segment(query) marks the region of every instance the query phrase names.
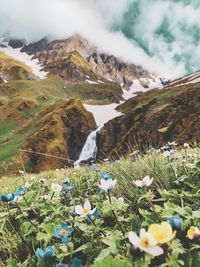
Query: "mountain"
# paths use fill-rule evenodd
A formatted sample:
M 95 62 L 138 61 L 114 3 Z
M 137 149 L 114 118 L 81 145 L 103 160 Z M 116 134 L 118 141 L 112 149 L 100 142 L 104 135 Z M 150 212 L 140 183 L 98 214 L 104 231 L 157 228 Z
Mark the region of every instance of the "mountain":
M 128 149 L 144 149 L 150 146 L 158 148 L 170 141 L 175 141 L 179 144 L 183 144 L 184 142 L 195 143 L 200 143 L 200 138 L 200 71 L 192 75 L 181 78 L 174 81 L 163 89 L 162 90 L 154 89 L 130 99 L 117 107 L 117 110 L 123 114 L 106 123 L 99 133 L 98 137 L 99 157 L 118 157 L 118 155 L 126 155 Z
M 4 83 L 8 82 L 12 80 L 36 80 L 36 76 L 32 73 L 31 67 L 30 69 L 29 67 L 24 65 L 23 63 L 8 55 L 2 52 L 0 52 L 0 83 Z
M 126 63 L 112 55 L 102 52 L 85 39 L 77 34 L 67 39 L 50 41 L 46 38 L 36 43 L 19 47 L 20 43 L 16 40 L 8 42 L 0 42 L 0 73 L 0 144 L 1 148 L 0 161 L 0 172 L 3 173 L 21 168 L 21 162 L 19 158 L 19 148 L 30 152 L 20 152 L 27 170 L 36 172 L 69 166 L 78 159 L 87 138 L 91 132 L 100 126 L 99 121 L 106 123 L 97 136 L 98 154 L 99 158 L 115 155 L 115 150 L 119 155 L 127 152 L 127 144 L 132 146 L 139 142 L 143 147 L 150 142 L 154 145 L 158 146 L 169 140 L 174 139 L 180 142 L 187 141 L 199 141 L 198 137 L 199 103 L 199 73 L 175 80 L 171 82 L 158 78 L 144 70 L 139 66 Z M 152 87 L 161 88 L 147 91 Z M 119 104 L 117 110 L 113 110 Z M 133 98 L 134 94 L 139 94 Z
M 72 65 L 77 66 L 77 72 L 80 72 L 77 80 L 77 74 L 73 76 L 75 76 L 75 81 L 78 82 L 80 78 L 86 81 L 90 80 L 94 82 L 99 83 L 98 77 L 113 81 L 126 86 L 130 87 L 134 79 L 139 79 L 140 83 L 147 88 L 152 84 L 156 83 L 159 79 L 152 74 L 138 66 L 124 62 L 120 59 L 112 55 L 109 55 L 101 51 L 87 40 L 79 35 L 77 33 L 68 39 L 62 40 L 49 41 L 45 38 L 38 42 L 23 47 L 21 51 L 35 56 L 43 66 L 45 70 L 51 72 L 56 73 L 55 72 L 66 79 L 66 81 L 71 81 L 70 77 L 67 75 L 63 75 L 63 71 L 66 65 L 63 65 L 66 60 L 70 63 L 70 58 L 76 57 L 79 60 L 72 60 Z M 59 68 L 52 68 L 52 66 L 59 66 Z M 74 64 L 75 62 L 80 63 L 82 64 Z M 83 60 L 85 62 L 83 65 Z

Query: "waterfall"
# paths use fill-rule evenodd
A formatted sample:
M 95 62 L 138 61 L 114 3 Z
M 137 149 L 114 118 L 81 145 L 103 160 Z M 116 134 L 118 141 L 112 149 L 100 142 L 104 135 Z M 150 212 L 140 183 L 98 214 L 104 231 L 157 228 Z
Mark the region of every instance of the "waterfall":
M 74 163 L 74 167 L 78 167 L 81 162 L 86 161 L 90 159 L 96 159 L 97 151 L 98 150 L 97 147 L 96 141 L 97 133 L 100 129 L 102 127 L 100 127 L 95 130 L 91 132 L 87 138 L 80 155 L 78 160 Z

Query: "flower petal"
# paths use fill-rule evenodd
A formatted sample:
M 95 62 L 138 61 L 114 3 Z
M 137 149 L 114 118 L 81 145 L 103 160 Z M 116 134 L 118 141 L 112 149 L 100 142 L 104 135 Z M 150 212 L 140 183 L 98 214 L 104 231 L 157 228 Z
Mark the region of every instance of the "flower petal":
M 133 246 L 134 245 L 135 247 L 139 247 L 140 243 L 140 239 L 135 232 L 129 232 L 128 235 L 129 240 Z
M 151 255 L 154 256 L 158 256 L 163 254 L 164 252 L 162 248 L 158 246 L 153 246 L 151 247 L 147 248 L 149 249 L 144 249 L 144 251 L 145 251 Z
M 91 205 L 89 201 L 90 200 L 86 200 L 84 204 L 84 209 L 88 209 L 91 210 Z
M 79 215 L 81 215 L 83 211 L 83 207 L 81 205 L 77 205 L 76 207 L 75 205 L 75 212 Z

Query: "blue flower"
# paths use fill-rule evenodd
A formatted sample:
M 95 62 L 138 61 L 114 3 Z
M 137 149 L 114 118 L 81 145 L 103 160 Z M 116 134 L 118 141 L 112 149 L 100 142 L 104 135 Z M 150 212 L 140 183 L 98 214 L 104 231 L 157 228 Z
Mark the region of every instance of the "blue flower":
M 67 177 L 66 181 L 62 182 L 63 186 L 63 189 L 61 194 L 63 195 L 64 193 L 68 193 L 69 192 L 76 189 L 77 187 L 78 186 L 74 183 L 70 185 L 70 182 L 68 178 Z
M 10 202 L 14 200 L 15 198 L 17 201 L 18 197 L 22 196 L 26 193 L 28 192 L 28 188 L 24 188 L 20 187 L 21 188 L 18 188 L 16 192 L 12 193 L 4 194 L 0 194 L 0 200 L 4 202 Z
M 74 230 L 65 223 L 62 223 L 60 227 L 56 227 L 55 229 L 54 236 L 59 239 L 60 239 L 62 243 L 66 244 L 70 242 L 70 238 L 69 238 L 71 235 L 73 231 Z
M 28 192 L 28 188 L 24 188 L 20 187 L 20 189 L 19 187 L 15 193 L 14 192 L 15 196 L 22 196 Z
M 72 261 L 72 267 L 83 267 L 83 265 L 80 259 L 76 258 L 73 258 Z M 67 267 L 70 265 L 67 264 L 59 263 L 55 266 L 58 267 Z
M 37 248 L 35 253 L 38 259 L 43 259 L 43 260 L 51 258 L 54 256 L 54 246 L 49 246 L 45 248 L 45 250 L 40 249 L 42 248 Z
M 111 174 L 109 174 L 106 172 L 102 172 L 100 175 L 100 179 L 109 180 L 107 179 L 112 179 L 113 178 Z
M 174 216 L 169 218 L 168 217 L 167 221 L 171 226 L 173 230 L 177 230 L 181 229 L 183 221 L 181 220 L 183 219 L 178 216 Z
M 98 219 L 99 215 L 99 213 L 97 209 L 95 209 L 94 213 L 88 216 L 87 217 L 87 221 L 91 223 L 91 220 L 94 221 L 97 219 Z
M 0 194 L 0 200 L 4 202 L 10 202 L 11 201 L 15 198 L 15 194 L 13 193 L 9 193 L 7 194 Z

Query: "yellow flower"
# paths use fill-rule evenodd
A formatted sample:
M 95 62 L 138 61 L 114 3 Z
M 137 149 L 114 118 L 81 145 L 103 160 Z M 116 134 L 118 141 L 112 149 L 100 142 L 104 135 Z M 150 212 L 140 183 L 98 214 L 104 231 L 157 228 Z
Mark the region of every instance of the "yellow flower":
M 191 226 L 187 232 L 187 237 L 191 240 L 192 240 L 196 239 L 200 237 L 200 231 L 197 227 Z
M 162 244 L 166 243 L 170 241 L 175 238 L 176 232 L 173 232 L 171 225 L 167 222 L 163 222 L 160 224 L 153 224 L 149 227 L 148 232 L 149 233 L 154 237 L 158 244 Z

